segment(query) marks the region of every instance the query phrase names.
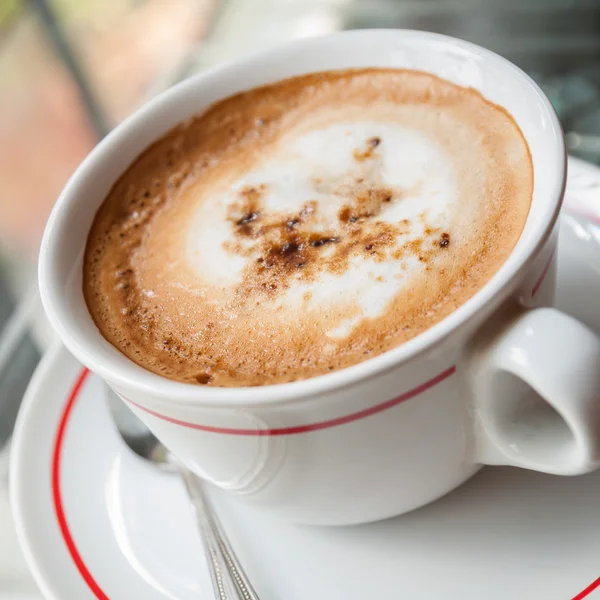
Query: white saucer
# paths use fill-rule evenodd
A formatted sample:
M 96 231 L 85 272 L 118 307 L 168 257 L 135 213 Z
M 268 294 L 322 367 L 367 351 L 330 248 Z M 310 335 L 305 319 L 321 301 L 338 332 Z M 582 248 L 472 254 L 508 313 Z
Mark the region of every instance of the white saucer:
M 262 600 L 515 600 L 526 599 L 565 600 L 600 599 L 600 472 L 570 479 L 507 468 L 486 468 L 463 486 L 437 502 L 402 517 L 370 525 L 345 528 L 310 528 L 285 524 L 256 509 L 240 506 L 227 496 L 213 495 L 233 542 Z M 179 479 L 156 469 L 129 453 L 118 437 L 104 403 L 101 382 L 78 364 L 60 345 L 46 355 L 29 387 L 15 433 L 11 468 L 12 500 L 20 539 L 36 579 L 47 598 L 66 600 L 209 600 L 213 597 L 191 511 Z M 571 162 L 568 204 L 598 219 L 598 226 L 567 213 L 562 217 L 558 278 L 558 305 L 600 332 L 600 170 L 580 161 Z M 583 203 L 583 191 L 590 197 Z

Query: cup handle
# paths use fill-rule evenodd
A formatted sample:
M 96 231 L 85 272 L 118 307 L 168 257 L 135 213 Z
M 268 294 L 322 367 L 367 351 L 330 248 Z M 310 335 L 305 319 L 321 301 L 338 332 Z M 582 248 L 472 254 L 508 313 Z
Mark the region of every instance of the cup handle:
M 474 395 L 475 441 L 476 460 L 482 464 L 509 465 L 560 475 L 574 475 L 589 472 L 600 466 L 600 338 L 580 322 L 556 309 L 540 308 L 521 311 L 492 334 L 473 346 L 468 370 Z

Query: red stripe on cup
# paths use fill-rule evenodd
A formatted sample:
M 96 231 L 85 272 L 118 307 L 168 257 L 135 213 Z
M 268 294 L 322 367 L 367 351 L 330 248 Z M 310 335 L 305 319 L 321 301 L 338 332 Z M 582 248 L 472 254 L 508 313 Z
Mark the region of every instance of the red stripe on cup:
M 556 252 L 556 248 L 551 254 L 543 270 L 535 284 L 532 290 L 531 295 L 532 299 L 536 295 L 540 288 L 545 278 L 546 277 L 551 266 Z
M 53 447 L 51 469 L 51 481 L 52 497 L 56 516 L 61 534 L 71 557 L 82 578 L 94 596 L 98 600 L 110 600 L 96 581 L 84 561 L 76 545 L 68 524 L 63 504 L 60 478 L 62 461 L 62 455 L 67 428 L 71 416 L 76 403 L 80 397 L 83 386 L 90 373 L 85 367 L 80 373 L 75 382 L 64 407 L 59 423 Z M 594 591 L 600 587 L 600 577 L 575 596 L 570 600 L 584 600 Z
M 395 398 L 369 408 L 347 415 L 315 423 L 268 429 L 248 429 L 219 427 L 188 422 L 164 415 L 141 405 L 129 399 L 122 396 L 128 403 L 157 418 L 180 426 L 212 433 L 245 436 L 272 436 L 291 435 L 322 430 L 342 425 L 368 417 L 391 408 L 424 392 L 445 380 L 456 372 L 456 367 L 452 366 L 428 381 Z

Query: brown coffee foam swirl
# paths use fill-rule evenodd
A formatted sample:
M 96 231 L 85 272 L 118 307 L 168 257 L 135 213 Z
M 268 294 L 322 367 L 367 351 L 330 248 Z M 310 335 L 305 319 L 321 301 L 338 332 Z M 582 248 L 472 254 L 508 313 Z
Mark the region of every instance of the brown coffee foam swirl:
M 172 379 L 226 386 L 260 385 L 306 378 L 348 366 L 394 347 L 422 332 L 461 305 L 491 277 L 510 253 L 522 230 L 529 208 L 533 184 L 531 160 L 522 134 L 507 112 L 483 99 L 476 91 L 462 88 L 430 75 L 413 71 L 369 69 L 304 76 L 234 96 L 213 106 L 206 113 L 176 128 L 142 154 L 117 182 L 97 214 L 87 244 L 84 265 L 84 292 L 92 317 L 107 340 L 140 365 Z M 239 277 L 220 286 L 204 278 L 186 258 L 186 227 L 197 215 L 197 205 L 230 190 L 288 135 L 338 120 L 365 117 L 400 122 L 435 140 L 451 162 L 465 211 L 456 210 L 446 228 L 429 221 L 426 210 L 415 219 L 386 220 L 382 214 L 419 190 L 390 188 L 375 167 L 388 139 L 368 137 L 354 150 L 355 169 L 339 178 L 314 177 L 310 184 L 315 193 L 326 193 L 337 202 L 335 213 L 324 217 L 325 207 L 310 198 L 290 211 L 271 211 L 268 205 L 269 183 L 239 185 L 223 216 L 233 233 L 224 250 L 241 261 Z M 376 317 L 366 317 L 353 297 L 325 305 L 311 300 L 324 276 L 344 275 L 362 260 L 373 264 L 397 261 L 399 270 L 409 257 L 425 265 L 397 292 Z M 327 334 L 352 318 L 356 324 L 347 335 L 336 337 Z M 301 284 L 302 297 L 289 304 L 289 293 Z M 419 236 L 406 236 L 417 227 Z

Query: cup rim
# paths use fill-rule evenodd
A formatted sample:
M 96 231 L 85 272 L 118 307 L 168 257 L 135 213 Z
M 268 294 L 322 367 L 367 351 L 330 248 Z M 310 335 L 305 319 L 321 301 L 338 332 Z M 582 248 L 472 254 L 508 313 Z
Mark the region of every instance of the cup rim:
M 535 258 L 548 239 L 559 214 L 565 190 L 567 155 L 561 126 L 553 106 L 538 85 L 521 69 L 503 57 L 478 45 L 441 34 L 405 29 L 365 29 L 347 31 L 291 41 L 209 69 L 180 82 L 143 105 L 105 137 L 82 162 L 65 186 L 53 209 L 45 229 L 40 249 L 38 275 L 42 303 L 49 320 L 67 348 L 84 364 L 107 381 L 155 397 L 169 397 L 169 404 L 191 406 L 248 406 L 278 404 L 331 392 L 377 376 L 415 358 L 446 340 L 453 332 L 485 307 L 498 302 L 509 294 L 525 264 Z M 343 38 L 366 39 L 375 35 L 410 38 L 434 44 L 444 43 L 451 47 L 500 64 L 524 81 L 548 118 L 550 133 L 557 142 L 552 151 L 555 170 L 546 176 L 553 177 L 553 196 L 528 243 L 521 250 L 511 269 L 505 269 L 506 263 L 470 298 L 442 320 L 415 337 L 388 351 L 359 363 L 333 372 L 298 381 L 251 387 L 206 387 L 171 380 L 147 370 L 119 352 L 108 361 L 99 358 L 95 346 L 102 341 L 106 343 L 100 332 L 96 340 L 89 339 L 80 332 L 74 319 L 70 319 L 65 300 L 59 297 L 60 288 L 54 281 L 55 265 L 61 241 L 57 231 L 70 206 L 78 201 L 78 190 L 105 154 L 126 138 L 133 136 L 137 127 L 150 119 L 186 90 L 195 88 L 230 70 L 259 67 L 262 60 L 271 57 L 275 53 L 299 52 L 326 38 L 332 41 Z

